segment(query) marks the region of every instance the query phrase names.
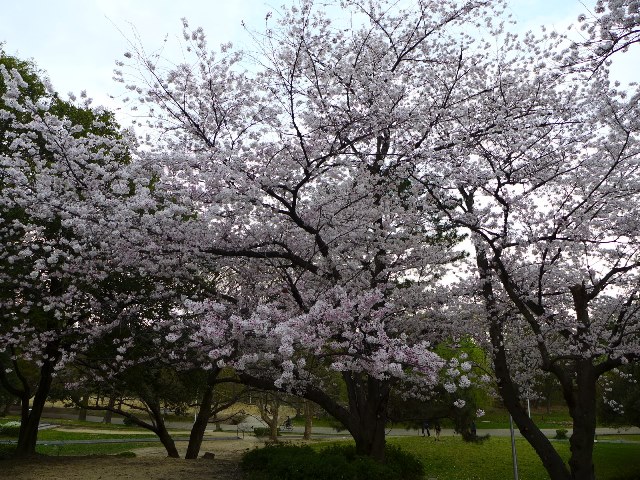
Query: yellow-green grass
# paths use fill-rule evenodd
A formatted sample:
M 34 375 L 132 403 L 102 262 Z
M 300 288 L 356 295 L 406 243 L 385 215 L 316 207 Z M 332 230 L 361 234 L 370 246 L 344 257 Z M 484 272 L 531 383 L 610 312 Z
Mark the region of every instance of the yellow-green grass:
M 425 478 L 453 480 L 485 480 L 513 478 L 513 469 L 510 438 L 493 437 L 482 443 L 464 443 L 460 437 L 443 437 L 439 443 L 430 438 L 398 437 L 389 439 L 389 443 L 415 455 L 425 465 Z M 615 444 L 597 443 L 594 449 L 594 460 L 597 479 L 602 480 L 640 480 L 640 444 Z M 548 477 L 538 457 L 526 441 L 521 439 L 516 441 L 519 477 L 525 479 L 547 479 Z M 555 449 L 567 460 L 569 456 L 569 442 L 554 442 Z
M 572 419 L 566 409 L 557 408 L 549 412 L 544 409 L 532 409 L 531 416 L 534 421 L 539 428 L 566 428 L 572 426 Z M 476 420 L 477 429 L 500 429 L 509 428 L 509 414 L 505 409 L 497 408 L 486 409 L 485 415 L 477 420 Z
M 157 447 L 161 446 L 160 441 L 146 442 L 132 442 L 129 438 L 133 440 L 137 437 L 154 438 L 153 432 L 134 436 L 128 433 L 124 433 L 123 437 L 129 437 L 121 443 L 111 443 L 120 439 L 111 434 L 107 434 L 65 431 L 58 431 L 54 429 L 40 431 L 38 435 L 38 441 L 45 443 L 37 445 L 36 450 L 40 454 L 56 456 L 63 455 L 73 456 L 74 455 L 110 455 L 145 447 Z M 57 442 L 73 441 L 75 440 L 87 441 L 96 440 L 109 440 L 110 443 L 80 444 L 70 443 L 61 445 Z M 10 456 L 10 452 L 16 447 L 13 445 L 0 445 L 0 458 Z M 1 437 L 0 439 L 11 439 L 7 437 Z M 178 436 L 173 439 L 185 437 L 183 436 Z M 51 442 L 56 444 L 46 444 L 46 442 Z
M 74 456 L 97 455 L 111 455 L 133 451 L 137 449 L 149 447 L 161 447 L 160 442 L 146 442 L 144 443 L 119 443 L 97 444 L 77 444 L 55 445 L 38 445 L 36 448 L 37 453 L 50 456 Z
M 133 451 L 140 448 L 151 447 L 161 447 L 160 442 L 146 442 L 144 443 L 119 443 L 97 444 L 77 444 L 55 445 L 39 445 L 35 448 L 37 453 L 50 456 L 73 456 L 96 455 L 111 455 Z M 0 462 L 5 458 L 10 458 L 15 446 L 13 445 L 0 445 Z
M 620 433 L 622 434 L 615 434 L 597 435 L 597 440 L 604 441 L 621 441 L 640 442 L 640 435 L 636 434 L 626 434 Z
M 142 428 L 136 425 L 112 424 L 108 424 L 96 422 L 73 419 L 50 418 L 45 415 L 41 418 L 41 423 L 48 423 L 68 427 L 97 429 L 104 430 L 136 430 L 138 431 Z M 15 415 L 10 415 L 0 419 L 0 423 L 4 423 L 10 421 L 20 421 L 20 417 Z
M 492 437 L 481 443 L 468 443 L 457 437 L 443 437 L 437 442 L 431 437 L 394 437 L 387 440 L 389 444 L 397 446 L 419 459 L 425 467 L 425 479 L 450 480 L 500 480 L 513 478 L 513 468 L 510 439 L 506 437 Z M 640 480 L 640 444 L 598 443 L 594 449 L 594 458 L 596 477 L 600 480 Z M 549 478 L 539 458 L 524 439 L 516 439 L 519 478 L 526 479 L 545 480 Z M 569 456 L 569 441 L 559 441 L 552 444 L 567 462 Z M 325 444 L 315 444 L 312 448 L 322 448 Z

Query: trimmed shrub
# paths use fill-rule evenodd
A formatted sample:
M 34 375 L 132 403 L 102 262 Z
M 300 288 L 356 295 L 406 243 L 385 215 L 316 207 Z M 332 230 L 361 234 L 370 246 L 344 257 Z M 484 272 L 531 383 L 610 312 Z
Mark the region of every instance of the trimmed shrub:
M 334 445 L 318 451 L 308 446 L 276 445 L 250 451 L 244 455 L 241 464 L 249 480 L 263 480 L 276 478 L 284 480 L 406 480 L 417 480 L 423 478 L 423 466 L 415 457 L 395 447 L 387 447 L 385 451 L 386 458 L 385 463 L 379 463 L 369 457 L 357 455 L 354 446 Z
M 15 421 L 11 421 L 0 425 L 0 436 L 13 437 L 18 437 L 20 429 L 20 422 Z
M 268 437 L 270 434 L 270 428 L 264 427 L 255 427 L 254 426 L 253 431 L 256 437 Z M 280 434 L 280 430 L 278 427 L 277 432 L 278 437 Z
M 122 421 L 124 426 L 135 426 L 137 425 L 131 418 L 127 417 L 123 417 Z
M 568 430 L 566 429 L 557 429 L 556 432 L 555 439 L 564 440 L 568 439 L 567 432 L 568 434 Z

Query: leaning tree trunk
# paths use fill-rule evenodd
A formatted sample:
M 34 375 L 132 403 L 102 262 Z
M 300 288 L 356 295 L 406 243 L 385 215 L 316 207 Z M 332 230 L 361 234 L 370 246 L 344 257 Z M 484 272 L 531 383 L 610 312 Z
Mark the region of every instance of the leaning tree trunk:
M 221 368 L 213 368 L 210 372 L 207 378 L 207 383 L 200 403 L 200 407 L 193 426 L 191 430 L 188 446 L 185 459 L 197 459 L 202 443 L 206 428 L 213 412 L 214 390 L 217 378 L 221 371 Z
M 214 385 L 208 385 L 205 390 L 197 416 L 191 430 L 187 451 L 185 457 L 187 459 L 197 459 L 212 410 L 213 395 Z
M 180 458 L 174 441 L 168 431 L 165 424 L 160 403 L 157 399 L 151 398 L 141 395 L 140 398 L 146 406 L 145 410 L 151 420 L 150 423 L 123 409 L 124 401 L 121 397 L 116 407 L 116 396 L 112 396 L 113 402 L 109 401 L 109 406 L 87 406 L 88 410 L 104 410 L 110 408 L 110 412 L 120 415 L 134 424 L 150 431 L 157 435 L 160 441 L 164 446 L 168 456 L 172 458 Z
M 518 388 L 513 382 L 504 345 L 503 324 L 505 318 L 500 314 L 495 298 L 492 281 L 492 271 L 485 252 L 479 250 L 476 254 L 476 258 L 487 317 L 489 324 L 489 334 L 493 352 L 494 369 L 497 381 L 498 392 L 523 437 L 528 441 L 542 461 L 544 467 L 552 480 L 571 480 L 571 475 L 562 458 L 557 452 L 543 433 L 528 416 L 526 411 L 519 401 Z
M 525 408 L 520 404 L 516 386 L 512 382 L 507 363 L 506 355 L 500 344 L 494 344 L 494 368 L 497 380 L 498 391 L 506 407 L 523 437 L 528 441 L 542 461 L 544 467 L 552 480 L 571 480 L 571 475 L 563 460 L 548 439 L 529 417 Z M 490 329 L 492 337 L 502 338 L 501 334 L 496 333 L 497 328 L 493 325 Z
M 18 441 L 14 454 L 17 458 L 32 456 L 36 454 L 36 447 L 39 425 L 45 403 L 48 397 L 53 377 L 54 363 L 50 361 L 44 361 L 40 371 L 40 380 L 30 410 L 29 407 L 29 398 L 22 398 L 21 425 Z
M 78 416 L 78 421 L 86 421 L 87 419 L 87 408 L 89 401 L 89 395 L 88 393 L 82 396 L 80 403 L 80 408 Z
M 154 431 L 165 448 L 167 452 L 168 457 L 173 458 L 180 458 L 179 454 L 174 441 L 166 427 L 159 402 L 155 399 L 150 400 L 148 399 L 143 399 L 149 408 L 149 413 L 152 419 L 154 426 L 153 431 Z
M 173 458 L 180 458 L 177 448 L 173 439 L 166 429 L 163 423 L 162 428 L 156 429 L 156 434 L 167 452 L 168 457 Z

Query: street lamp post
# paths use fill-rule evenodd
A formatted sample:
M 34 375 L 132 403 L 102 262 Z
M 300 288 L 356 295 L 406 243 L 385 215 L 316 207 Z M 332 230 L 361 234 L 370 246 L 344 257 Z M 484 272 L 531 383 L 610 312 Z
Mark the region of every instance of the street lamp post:
M 513 425 L 513 421 L 511 415 L 509 415 L 509 420 L 511 440 L 513 467 L 514 480 L 518 480 L 518 475 L 517 454 L 515 442 L 515 434 Z

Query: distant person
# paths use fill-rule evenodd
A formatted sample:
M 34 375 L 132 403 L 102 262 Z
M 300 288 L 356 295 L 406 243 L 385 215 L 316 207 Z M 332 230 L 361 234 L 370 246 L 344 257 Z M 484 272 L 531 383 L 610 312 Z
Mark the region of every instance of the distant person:
M 425 436 L 425 431 L 426 433 L 426 435 L 430 437 L 430 426 L 428 421 L 426 420 L 424 420 L 422 424 L 422 436 Z
M 472 421 L 470 428 L 471 435 L 474 439 L 477 435 L 477 433 L 475 421 Z
M 439 422 L 436 422 L 435 425 L 435 441 L 440 441 L 441 427 L 439 423 Z
M 291 416 L 287 416 L 287 417 L 284 423 L 285 428 L 292 428 L 292 423 L 290 417 Z

